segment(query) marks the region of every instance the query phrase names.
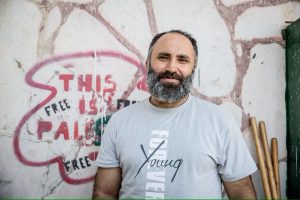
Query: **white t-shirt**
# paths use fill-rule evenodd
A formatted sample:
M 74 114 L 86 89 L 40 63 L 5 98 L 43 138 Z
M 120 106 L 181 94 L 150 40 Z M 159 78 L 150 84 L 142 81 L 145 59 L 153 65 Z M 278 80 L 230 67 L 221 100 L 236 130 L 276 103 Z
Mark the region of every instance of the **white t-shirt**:
M 159 108 L 152 105 L 148 99 L 122 109 L 113 115 L 106 127 L 102 140 L 98 157 L 96 161 L 96 165 L 103 168 L 118 167 L 122 168 L 122 180 L 120 192 L 120 198 L 222 198 L 221 189 L 221 179 L 225 181 L 235 181 L 254 173 L 257 168 L 246 146 L 239 128 L 234 119 L 218 106 L 202 100 L 193 96 L 189 96 L 188 100 L 181 106 L 174 108 Z

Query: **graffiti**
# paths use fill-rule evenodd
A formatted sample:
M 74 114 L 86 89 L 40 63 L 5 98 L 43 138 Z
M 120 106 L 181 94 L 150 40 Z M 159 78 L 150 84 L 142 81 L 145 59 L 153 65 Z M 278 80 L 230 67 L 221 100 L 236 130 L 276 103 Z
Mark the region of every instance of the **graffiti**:
M 74 128 L 73 129 L 74 131 L 72 135 L 70 135 L 70 122 L 64 121 L 61 122 L 56 130 L 55 132 L 54 130 L 53 140 L 57 140 L 61 137 L 65 140 L 70 140 L 70 138 L 74 139 L 75 140 L 80 141 L 84 138 L 86 140 L 90 140 L 93 136 L 94 135 L 90 135 L 91 129 L 93 127 L 94 121 L 92 120 L 87 122 L 86 122 L 84 126 L 84 134 L 80 134 L 78 131 L 78 121 L 76 121 L 72 124 Z M 40 121 L 39 119 L 38 123 L 37 132 L 37 136 L 38 140 L 43 140 L 43 135 L 47 133 L 51 133 L 53 124 L 51 121 Z M 83 144 L 88 145 L 84 143 L 83 143 Z
M 52 103 L 51 106 L 49 105 L 44 108 L 45 112 L 49 117 L 51 112 L 55 114 L 60 111 L 66 111 L 64 110 L 69 109 L 71 108 L 67 101 L 67 99 L 62 99 L 64 100 L 57 102 L 59 103 Z M 49 110 L 50 108 L 51 110 L 51 111 Z
M 84 87 L 86 92 L 91 92 L 92 88 L 95 88 L 96 93 L 101 91 L 101 77 L 98 73 L 95 77 L 95 87 L 92 87 L 92 83 L 93 75 L 91 74 L 86 74 L 84 75 L 80 74 L 77 79 L 78 87 L 78 91 L 80 92 L 84 91 L 83 90 Z M 74 80 L 74 74 L 59 74 L 59 80 L 62 80 L 63 82 L 64 87 L 64 91 L 70 91 L 69 85 L 71 80 Z M 107 84 L 111 84 L 112 85 L 110 89 L 109 89 L 105 87 L 104 86 L 103 93 L 107 92 L 111 91 L 110 92 L 114 91 L 116 87 L 115 83 L 111 80 L 111 75 L 108 75 L 104 77 L 106 85 Z
M 94 143 L 96 146 L 100 146 L 101 144 L 101 137 L 104 131 L 105 127 L 110 119 L 111 117 L 111 115 L 109 115 L 98 119 L 95 124 L 94 129 L 96 134 Z
M 121 109 L 122 108 L 131 105 L 129 104 L 133 104 L 137 102 L 135 101 L 130 101 L 126 99 L 118 99 L 117 104 L 117 109 Z
M 133 59 L 119 52 L 107 51 L 98 51 L 96 52 L 82 52 L 64 55 L 59 55 L 42 61 L 34 65 L 26 75 L 25 80 L 28 85 L 45 91 L 49 94 L 40 97 L 41 101 L 23 116 L 16 129 L 13 144 L 15 153 L 20 162 L 26 165 L 34 167 L 45 166 L 57 164 L 59 173 L 64 181 L 71 184 L 78 184 L 87 182 L 93 180 L 95 171 L 88 169 L 95 167 L 91 164 L 96 158 L 101 139 L 104 129 L 112 114 L 119 109 L 137 102 L 136 100 L 123 99 L 125 90 L 121 88 L 122 84 L 131 84 L 117 78 L 121 72 L 119 67 L 122 67 L 134 76 L 135 71 L 140 71 L 141 64 Z M 44 143 L 48 143 L 49 152 L 44 154 L 39 150 L 44 147 Z M 132 90 L 136 92 L 142 91 L 147 92 L 143 87 L 137 87 Z M 33 156 L 27 153 L 28 149 L 32 152 L 39 152 L 40 156 Z M 141 77 L 139 85 L 146 85 L 142 82 L 146 79 Z M 72 172 L 80 170 L 80 174 Z M 102 62 L 95 62 L 96 58 Z M 81 73 L 83 68 L 86 73 Z M 116 65 L 118 69 L 114 68 Z M 112 70 L 105 70 L 108 68 Z
M 78 159 L 76 159 L 69 161 L 64 162 L 64 165 L 67 172 L 69 172 L 72 167 L 72 170 L 75 170 L 84 169 L 88 167 L 91 167 L 90 161 L 88 156 L 84 156 L 86 157 L 82 157 L 77 160 Z

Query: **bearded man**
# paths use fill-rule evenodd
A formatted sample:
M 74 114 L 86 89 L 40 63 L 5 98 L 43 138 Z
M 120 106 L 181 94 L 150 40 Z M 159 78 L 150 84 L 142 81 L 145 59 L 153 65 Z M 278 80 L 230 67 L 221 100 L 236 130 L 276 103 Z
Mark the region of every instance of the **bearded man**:
M 233 118 L 218 106 L 190 95 L 195 69 L 197 65 L 198 51 L 196 41 L 190 34 L 179 30 L 173 30 L 161 33 L 155 36 L 150 44 L 146 65 L 148 72 L 147 80 L 150 94 L 150 98 L 120 110 L 113 115 L 106 127 L 96 163 L 98 170 L 95 181 L 93 195 L 93 199 L 120 198 L 174 198 L 178 199 L 205 198 L 222 199 L 222 183 L 229 198 L 246 199 L 255 199 L 256 197 L 250 175 L 256 171 L 256 166 L 246 146 L 239 128 Z

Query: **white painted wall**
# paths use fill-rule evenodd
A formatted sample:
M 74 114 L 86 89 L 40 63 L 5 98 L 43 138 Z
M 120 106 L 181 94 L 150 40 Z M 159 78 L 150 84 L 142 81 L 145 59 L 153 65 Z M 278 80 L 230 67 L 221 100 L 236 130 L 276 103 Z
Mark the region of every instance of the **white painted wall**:
M 149 96 L 144 83 L 145 60 L 148 46 L 153 34 L 171 29 L 182 29 L 191 33 L 198 41 L 199 51 L 198 68 L 193 90 L 193 94 L 224 107 L 232 113 L 240 125 L 247 144 L 255 160 L 257 160 L 252 136 L 249 126 L 249 116 L 256 116 L 258 121 L 265 120 L 269 138 L 277 137 L 279 141 L 280 172 L 282 197 L 285 197 L 286 161 L 285 132 L 286 128 L 285 103 L 285 67 L 284 44 L 280 31 L 288 25 L 285 21 L 293 21 L 300 17 L 300 3 L 286 0 L 281 3 L 272 3 L 265 1 L 225 0 L 221 1 L 193 0 L 185 1 L 175 0 L 153 1 L 129 0 L 93 1 L 89 0 L 63 1 L 21 0 L 0 0 L 0 158 L 0 197 L 47 198 L 66 197 L 87 198 L 91 196 L 93 180 L 96 170 L 92 158 L 98 147 L 93 144 L 94 138 L 93 124 L 89 126 L 89 122 L 111 114 L 116 110 L 120 99 L 138 101 Z M 255 187 L 260 198 L 264 198 L 259 172 L 253 175 Z M 91 77 L 91 91 L 80 90 L 81 81 Z M 67 162 L 75 159 L 77 163 L 72 171 L 72 163 Z M 57 111 L 53 110 L 52 104 L 57 107 Z M 77 133 L 82 136 L 82 140 L 78 139 Z M 107 102 L 111 97 L 111 107 Z M 84 96 L 85 110 L 82 102 Z

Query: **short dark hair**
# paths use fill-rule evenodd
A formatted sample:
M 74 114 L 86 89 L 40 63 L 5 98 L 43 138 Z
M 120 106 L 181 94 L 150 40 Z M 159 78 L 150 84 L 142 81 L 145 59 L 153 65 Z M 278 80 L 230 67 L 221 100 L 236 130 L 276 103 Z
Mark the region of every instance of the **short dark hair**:
M 172 30 L 164 32 L 158 34 L 154 36 L 149 46 L 147 60 L 148 63 L 150 63 L 150 59 L 152 54 L 153 48 L 153 47 L 158 40 L 159 38 L 168 33 L 177 33 L 182 35 L 189 39 L 193 47 L 194 52 L 195 56 L 195 64 L 194 68 L 195 68 L 197 64 L 198 52 L 197 42 L 195 38 L 192 37 L 192 35 L 184 31 L 180 30 Z

